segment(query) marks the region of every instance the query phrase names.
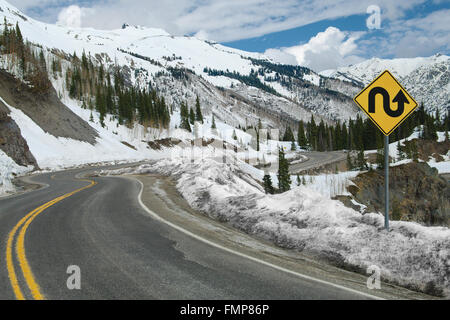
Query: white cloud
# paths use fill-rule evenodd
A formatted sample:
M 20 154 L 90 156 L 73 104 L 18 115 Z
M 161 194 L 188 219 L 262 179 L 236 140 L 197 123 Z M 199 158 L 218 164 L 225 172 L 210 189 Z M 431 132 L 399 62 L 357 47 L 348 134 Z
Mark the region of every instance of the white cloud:
M 389 37 L 388 45 L 390 50 L 395 56 L 408 57 L 413 57 L 418 55 L 429 55 L 434 53 L 438 50 L 450 51 L 450 8 L 445 10 L 435 11 L 424 17 L 397 21 L 393 22 L 391 26 L 386 32 Z
M 278 49 L 272 48 L 273 49 L 268 49 L 263 53 L 268 57 L 279 63 L 293 65 L 297 65 L 297 60 L 295 56 L 291 54 L 286 52 L 282 49 Z
M 197 32 L 194 36 L 199 39 L 204 40 L 209 40 L 209 36 L 207 32 L 205 30 L 201 30 Z
M 286 48 L 276 49 L 270 49 L 265 52 L 268 56 L 281 63 L 285 63 L 289 60 L 288 55 L 294 58 L 299 65 L 308 67 L 318 72 L 328 69 L 333 69 L 362 61 L 364 59 L 357 55 L 359 52 L 356 42 L 362 35 L 362 32 L 356 33 L 351 33 L 340 30 L 334 27 L 328 27 L 324 32 L 320 32 L 306 43 L 301 45 Z
M 281 1 L 265 0 L 141 0 L 103 0 L 99 1 L 83 0 L 7 0 L 20 9 L 40 20 L 53 23 L 57 21 L 74 26 L 94 27 L 100 29 L 117 29 L 125 22 L 130 24 L 161 28 L 175 35 L 193 34 L 205 39 L 222 42 L 246 39 L 302 26 L 327 19 L 332 19 L 359 14 L 365 15 L 368 6 L 375 4 L 381 7 L 382 31 L 370 32 L 362 39 L 352 41 L 353 34 L 348 36 L 338 46 L 338 54 L 334 54 L 323 46 L 311 43 L 308 47 L 298 48 L 300 52 L 295 52 L 295 58 L 303 57 L 303 63 L 319 68 L 350 63 L 354 63 L 358 56 L 401 57 L 408 57 L 433 54 L 437 51 L 449 52 L 450 38 L 449 24 L 450 14 L 449 10 L 438 10 L 426 16 L 420 12 L 421 5 L 430 0 L 355 0 L 285 0 Z M 292 53 L 281 50 L 272 49 L 267 52 L 284 62 L 293 63 Z M 318 50 L 323 59 L 331 59 L 328 61 L 313 61 L 311 55 L 314 50 Z M 61 12 L 64 7 L 74 4 L 83 8 L 69 15 L 67 8 Z M 406 20 L 404 13 L 416 9 L 416 18 Z M 442 3 L 442 0 L 432 0 L 436 3 Z M 358 48 L 354 49 L 357 42 Z
M 444 9 L 432 12 L 426 15 L 409 19 L 400 19 L 393 21 L 380 31 L 382 32 L 375 37 L 371 37 L 358 41 L 359 50 L 369 53 L 371 56 L 404 58 L 422 56 L 429 56 L 438 52 L 446 53 L 450 52 L 450 24 L 447 22 L 450 21 L 450 9 Z
M 83 26 L 93 27 L 101 29 L 113 29 L 118 28 L 125 22 L 134 25 L 139 25 L 162 28 L 173 34 L 195 34 L 201 30 L 212 40 L 224 42 L 260 36 L 266 34 L 298 27 L 326 19 L 332 19 L 357 14 L 365 14 L 368 6 L 374 4 L 372 0 L 285 0 L 281 1 L 265 0 L 203 0 L 199 1 L 185 0 L 104 0 L 97 2 L 93 2 L 91 6 L 95 10 L 83 15 Z M 45 12 L 53 16 L 55 7 L 61 8 L 61 2 L 56 0 L 8 0 L 23 10 L 38 9 L 31 12 L 39 12 L 40 17 L 47 21 L 51 21 L 51 17 L 45 17 Z M 412 8 L 427 0 L 411 0 L 405 1 L 377 0 L 376 4 L 381 7 L 384 19 L 399 18 L 405 10 Z M 86 6 L 86 1 L 66 0 L 64 5 L 81 3 Z
M 69 27 L 73 27 L 77 28 L 81 27 L 82 19 L 82 10 L 79 6 L 75 5 L 72 5 L 68 7 L 61 10 L 58 16 L 57 24 Z

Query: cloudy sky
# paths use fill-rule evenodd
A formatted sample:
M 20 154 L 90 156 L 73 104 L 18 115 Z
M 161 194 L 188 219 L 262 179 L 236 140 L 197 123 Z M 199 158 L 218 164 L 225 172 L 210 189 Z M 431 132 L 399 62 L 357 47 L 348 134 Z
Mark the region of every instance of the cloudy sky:
M 450 0 L 278 0 L 94 0 L 8 0 L 14 5 L 31 17 L 46 22 L 73 26 L 92 27 L 103 29 L 119 29 L 123 23 L 162 28 L 175 35 L 195 35 L 202 38 L 216 41 L 242 50 L 263 52 L 281 62 L 304 65 L 319 71 L 355 63 L 371 57 L 379 57 L 383 58 L 429 56 L 438 53 L 450 54 Z M 380 9 L 379 29 L 377 25 L 376 8 Z

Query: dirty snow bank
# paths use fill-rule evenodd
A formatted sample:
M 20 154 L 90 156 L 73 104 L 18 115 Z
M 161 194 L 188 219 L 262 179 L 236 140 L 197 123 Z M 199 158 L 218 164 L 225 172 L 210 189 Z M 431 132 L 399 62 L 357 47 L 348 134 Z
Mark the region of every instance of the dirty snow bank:
M 15 192 L 15 187 L 12 182 L 15 176 L 29 172 L 33 170 L 33 166 L 28 167 L 22 167 L 17 164 L 0 149 L 0 197 L 6 195 L 6 194 Z
M 138 168 L 111 172 L 115 174 L 155 172 L 176 177 L 178 190 L 193 208 L 202 212 L 213 218 L 227 223 L 246 232 L 271 241 L 280 246 L 303 251 L 324 259 L 336 265 L 364 272 L 371 264 L 380 267 L 383 279 L 417 290 L 431 293 L 442 290 L 448 296 L 450 292 L 449 288 L 450 270 L 450 229 L 442 227 L 425 227 L 415 223 L 392 221 L 390 233 L 383 230 L 384 220 L 381 215 L 371 213 L 363 215 L 358 212 L 330 199 L 307 187 L 301 186 L 283 194 L 273 195 L 265 195 L 260 185 L 248 174 L 242 172 L 238 163 L 233 160 L 225 164 L 208 159 L 192 164 L 181 158 L 174 158 L 160 161 L 152 165 L 143 165 Z

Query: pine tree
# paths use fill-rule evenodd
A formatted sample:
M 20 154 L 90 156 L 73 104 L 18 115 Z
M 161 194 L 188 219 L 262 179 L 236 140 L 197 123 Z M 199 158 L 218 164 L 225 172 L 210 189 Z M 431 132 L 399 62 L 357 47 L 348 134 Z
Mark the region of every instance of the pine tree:
M 96 109 L 100 114 L 100 123 L 103 128 L 105 127 L 104 118 L 105 120 L 106 112 L 105 104 L 104 102 L 103 95 L 102 95 L 100 87 L 97 88 L 96 103 Z
M 430 139 L 434 141 L 437 141 L 438 139 L 437 128 L 438 130 L 438 124 L 434 123 L 438 120 L 436 119 L 435 121 L 432 117 L 429 121 L 430 121 L 430 125 L 429 123 L 430 129 Z
M 347 152 L 347 169 L 350 171 L 352 171 L 354 168 L 353 162 L 351 156 L 350 157 L 350 152 Z
M 411 142 L 408 141 L 408 139 L 405 139 L 404 144 L 403 150 L 406 156 L 406 158 L 407 158 L 411 159 L 412 157 L 411 146 Z
M 361 147 L 359 153 L 358 151 L 357 162 L 359 170 L 366 170 L 368 166 L 367 165 L 365 158 L 364 149 L 365 148 Z
M 313 115 L 311 115 L 311 119 L 307 127 L 307 138 L 312 150 L 317 150 L 317 127 Z
M 438 131 L 442 129 L 442 125 L 441 120 L 439 109 L 436 109 L 435 117 L 436 125 L 436 130 Z
M 203 124 L 204 123 L 203 116 L 201 110 L 200 101 L 198 96 L 197 95 L 196 102 L 196 109 L 195 120 Z
M 402 147 L 400 141 L 400 139 L 397 144 L 397 156 L 399 161 L 403 160 L 405 157 L 405 155 L 403 151 L 402 152 Z
M 263 178 L 264 189 L 267 195 L 268 194 L 274 194 L 274 190 L 271 177 L 269 174 L 265 174 Z
M 300 186 L 301 184 L 301 179 L 299 174 L 297 174 L 297 186 Z
M 23 75 L 25 75 L 26 62 L 25 61 L 25 50 L 23 38 L 18 22 L 16 22 L 15 34 L 17 49 L 17 54 L 19 58 L 20 67 Z
M 317 150 L 322 152 L 327 150 L 328 149 L 327 136 L 326 128 L 323 120 L 321 120 L 320 124 L 319 124 L 317 136 L 318 140 L 317 146 Z
M 435 123 L 435 119 L 431 116 L 430 116 L 425 113 L 424 114 L 424 118 L 425 118 L 423 126 L 422 131 L 419 137 L 422 139 L 436 141 L 438 137 Z
M 342 125 L 341 132 L 342 138 L 341 143 L 341 147 L 337 150 L 340 150 L 349 149 L 348 144 L 348 142 L 349 138 L 346 124 L 345 123 Z
M 283 148 L 279 148 L 279 167 L 278 171 L 279 189 L 281 193 L 285 192 L 289 190 L 291 185 L 291 180 L 289 172 L 289 164 L 285 157 L 285 154 Z
M 4 18 L 4 22 L 3 37 L 3 41 L 5 44 L 6 49 L 8 47 L 7 42 L 9 37 L 8 35 L 9 33 L 7 20 L 5 15 Z
M 297 149 L 297 147 L 294 140 L 293 142 L 292 140 L 291 145 L 291 151 L 296 151 Z
M 188 108 L 186 104 L 182 102 L 180 108 L 180 113 L 181 119 L 180 128 L 188 131 L 191 132 L 191 127 L 189 121 L 189 112 Z
M 257 131 L 256 129 L 256 151 L 258 151 L 259 153 L 260 149 L 260 130 L 262 129 L 258 129 Z
M 232 138 L 235 140 L 238 140 L 238 138 L 235 130 L 233 130 Z
M 307 144 L 307 139 L 305 134 L 305 130 L 303 121 L 300 121 L 299 124 L 297 137 L 297 141 L 301 149 L 302 148 L 306 148 Z
M 287 127 L 282 140 L 287 142 L 288 141 L 295 141 L 295 139 L 292 131 L 289 125 L 288 127 Z

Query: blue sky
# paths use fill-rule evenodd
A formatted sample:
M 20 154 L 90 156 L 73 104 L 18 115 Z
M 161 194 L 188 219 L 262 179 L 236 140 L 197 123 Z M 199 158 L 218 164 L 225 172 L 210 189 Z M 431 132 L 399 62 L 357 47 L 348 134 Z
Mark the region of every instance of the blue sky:
M 272 33 L 258 37 L 227 42 L 225 44 L 232 47 L 248 51 L 263 52 L 270 48 L 294 46 L 308 41 L 319 32 L 326 30 L 330 26 L 336 27 L 341 30 L 350 31 L 367 31 L 366 20 L 370 14 L 363 13 L 335 19 L 328 19 L 309 24 L 305 26 L 298 27 L 279 32 Z M 435 3 L 429 1 L 404 12 L 404 19 L 411 19 L 427 15 L 433 12 L 450 8 L 450 1 L 443 1 L 440 3 Z M 383 32 L 377 32 L 373 31 L 371 34 L 367 35 L 368 39 L 371 36 L 383 36 Z M 381 28 L 386 28 L 390 21 L 383 21 L 383 18 Z M 450 24 L 450 15 L 446 23 Z
M 247 51 L 263 52 L 280 62 L 305 65 L 318 71 L 343 66 L 373 57 L 387 58 L 429 56 L 437 53 L 450 54 L 450 0 L 283 0 L 279 1 L 265 0 L 66 0 L 8 0 L 31 17 L 45 22 L 104 29 L 118 28 L 124 23 L 163 28 L 170 33 L 178 35 L 193 35 Z M 370 5 L 376 5 L 381 9 L 381 29 L 367 29 L 366 20 L 370 15 L 365 12 Z
M 369 16 L 365 14 L 353 15 L 349 17 L 345 17 L 331 20 L 324 20 L 304 26 L 298 27 L 283 31 L 268 34 L 259 37 L 228 42 L 224 43 L 228 46 L 248 51 L 264 52 L 266 49 L 272 48 L 289 47 L 308 42 L 310 38 L 314 37 L 319 32 L 326 30 L 328 27 L 333 26 L 345 31 L 358 31 L 366 29 L 366 18 Z

